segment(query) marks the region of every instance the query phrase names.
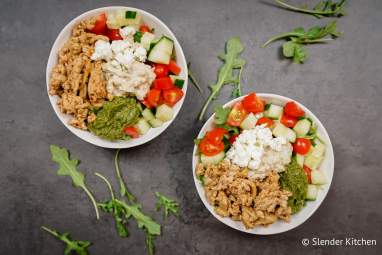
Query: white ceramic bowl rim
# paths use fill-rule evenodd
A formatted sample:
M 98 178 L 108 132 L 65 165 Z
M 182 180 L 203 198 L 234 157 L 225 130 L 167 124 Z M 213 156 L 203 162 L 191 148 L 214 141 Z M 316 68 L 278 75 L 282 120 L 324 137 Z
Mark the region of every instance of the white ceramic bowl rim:
M 259 235 L 268 235 L 282 233 L 293 229 L 304 223 L 309 218 L 310 218 L 319 207 L 325 198 L 329 190 L 332 181 L 334 169 L 334 157 L 333 148 L 328 134 L 325 128 L 320 121 L 310 110 L 300 103 L 295 100 L 280 95 L 263 93 L 256 93 L 259 97 L 267 100 L 267 102 L 281 102 L 295 101 L 305 111 L 306 115 L 312 118 L 313 122 L 317 124 L 319 134 L 321 138 L 323 138 L 327 146 L 325 158 L 321 165 L 320 169 L 324 167 L 325 174 L 328 180 L 328 183 L 324 185 L 319 191 L 318 198 L 314 201 L 309 201 L 305 207 L 301 211 L 296 214 L 292 215 L 290 222 L 285 222 L 280 220 L 266 227 L 258 226 L 252 229 L 246 229 L 242 223 L 231 219 L 227 217 L 222 217 L 216 214 L 213 207 L 208 202 L 205 197 L 204 190 L 196 176 L 195 172 L 196 164 L 199 160 L 197 153 L 197 146 L 194 145 L 192 165 L 193 176 L 195 185 L 200 198 L 205 206 L 215 218 L 232 228 L 247 233 Z M 205 123 L 198 134 L 198 138 L 203 137 L 205 132 L 211 129 L 213 125 L 214 113 Z M 242 100 L 245 96 L 234 99 L 223 105 L 223 107 L 231 106 L 236 102 Z
M 46 69 L 46 80 L 47 90 L 50 102 L 56 114 L 62 123 L 75 135 L 85 141 L 98 146 L 106 148 L 128 148 L 140 145 L 150 141 L 160 135 L 176 118 L 182 106 L 186 96 L 188 80 L 187 77 L 187 63 L 182 49 L 177 39 L 171 30 L 158 18 L 152 14 L 137 8 L 125 6 L 109 6 L 90 10 L 78 16 L 70 21 L 62 30 L 57 37 L 51 49 Z M 68 120 L 70 119 L 70 115 L 61 113 L 57 105 L 58 97 L 49 95 L 49 82 L 52 68 L 57 62 L 57 54 L 61 47 L 68 39 L 73 27 L 81 21 L 101 13 L 106 12 L 114 11 L 120 9 L 127 9 L 136 11 L 140 13 L 145 23 L 148 22 L 148 25 L 155 27 L 156 33 L 161 34 L 165 34 L 174 40 L 174 49 L 176 52 L 177 62 L 182 70 L 180 76 L 185 78 L 183 89 L 184 95 L 182 99 L 173 107 L 174 111 L 174 115 L 173 119 L 165 123 L 160 128 L 151 128 L 148 133 L 138 138 L 127 141 L 110 141 L 100 138 L 88 131 L 84 131 L 76 128 L 68 124 Z

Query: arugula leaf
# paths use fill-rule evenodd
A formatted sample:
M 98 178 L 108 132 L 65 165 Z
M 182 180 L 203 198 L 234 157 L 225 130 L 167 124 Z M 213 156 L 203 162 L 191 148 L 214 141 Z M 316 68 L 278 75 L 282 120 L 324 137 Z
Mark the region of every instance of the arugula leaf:
M 145 241 L 148 253 L 151 255 L 153 255 L 155 250 L 154 239 L 155 238 L 154 235 L 151 234 L 146 231 L 145 232 Z
M 135 199 L 135 198 L 128 190 L 124 182 L 120 171 L 119 164 L 119 156 L 120 150 L 119 148 L 116 152 L 114 160 L 115 168 L 120 187 L 120 193 L 122 197 L 124 196 L 130 201 L 134 201 Z
M 199 120 L 202 120 L 205 113 L 211 101 L 215 99 L 218 95 L 221 89 L 225 85 L 230 84 L 234 84 L 233 96 L 241 96 L 241 72 L 245 64 L 246 63 L 244 59 L 239 58 L 240 54 L 244 49 L 239 37 L 232 37 L 227 41 L 226 46 L 225 53 L 218 56 L 225 62 L 220 68 L 218 72 L 218 76 L 217 80 L 214 84 L 210 85 L 211 92 L 201 111 L 199 116 Z M 237 77 L 234 77 L 233 70 L 236 69 L 240 69 Z
M 303 45 L 309 44 L 320 43 L 324 43 L 332 40 L 333 39 L 343 34 L 339 32 L 338 33 L 336 25 L 336 21 L 333 21 L 322 27 L 316 26 L 312 27 L 305 32 L 304 28 L 298 27 L 289 32 L 283 33 L 270 38 L 269 40 L 262 45 L 262 47 L 266 47 L 267 45 L 277 40 L 284 39 L 289 40 L 283 44 L 282 47 L 284 57 L 293 59 L 294 62 L 298 63 L 302 63 L 308 58 L 308 53 Z M 327 36 L 331 36 L 331 38 L 326 38 Z
M 87 252 L 88 247 L 92 244 L 88 241 L 82 241 L 72 240 L 69 233 L 65 233 L 61 234 L 55 230 L 49 228 L 44 226 L 41 226 L 42 229 L 55 237 L 66 244 L 66 247 L 64 251 L 64 255 L 68 255 L 72 253 L 73 252 L 75 252 L 80 255 L 88 255 L 88 250 Z
M 204 186 L 204 177 L 205 179 L 204 175 L 201 175 L 197 176 L 198 179 L 203 186 Z
M 227 124 L 220 124 L 215 126 L 217 126 L 217 127 L 226 129 L 231 135 L 235 134 L 239 134 L 240 132 L 239 133 L 239 128 L 237 127 L 231 126 Z
M 340 17 L 346 15 L 345 10 L 344 12 L 343 8 L 347 0 L 342 0 L 338 2 L 334 2 L 331 0 L 324 0 L 319 2 L 314 6 L 312 10 L 302 7 L 297 7 L 287 3 L 281 0 L 275 0 L 279 5 L 287 9 L 294 11 L 313 15 L 318 18 L 329 17 Z
M 158 192 L 155 192 L 156 198 L 157 196 L 157 200 L 156 207 L 158 212 L 161 208 L 163 205 L 164 211 L 164 218 L 168 218 L 167 217 L 169 213 L 170 212 L 176 216 L 180 215 L 179 214 L 179 204 L 175 201 L 165 196 Z
M 94 197 L 85 184 L 85 175 L 77 170 L 77 165 L 79 164 L 79 160 L 75 159 L 70 160 L 68 150 L 64 148 L 61 148 L 55 145 L 50 145 L 50 149 L 52 157 L 52 161 L 58 163 L 59 167 L 57 174 L 61 176 L 70 176 L 72 180 L 74 186 L 83 189 L 90 199 L 93 205 L 96 212 L 96 218 L 99 219 L 99 213 L 96 201 Z
M 226 108 L 221 107 L 223 106 L 219 106 L 215 107 L 215 124 L 225 124 L 227 120 L 229 114 L 231 110 L 232 109 L 228 107 Z
M 193 85 L 194 85 L 200 94 L 203 94 L 200 84 L 198 83 L 190 68 L 191 63 L 189 61 L 187 65 L 188 69 L 188 76 Z

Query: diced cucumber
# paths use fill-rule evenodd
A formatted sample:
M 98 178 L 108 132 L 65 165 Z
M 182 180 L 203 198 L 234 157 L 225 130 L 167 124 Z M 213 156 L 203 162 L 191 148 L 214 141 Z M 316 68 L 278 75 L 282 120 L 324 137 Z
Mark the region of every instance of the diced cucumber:
M 275 122 L 274 128 L 273 128 L 272 132 L 274 136 L 279 137 L 285 137 L 288 141 L 292 143 L 295 142 L 296 138 L 296 133 L 291 129 L 278 122 Z
M 174 114 L 173 111 L 173 109 L 165 104 L 161 104 L 163 105 L 158 106 L 156 110 L 156 114 L 155 117 L 160 120 L 164 122 L 168 121 L 172 119 Z
M 297 137 L 303 137 L 307 135 L 310 129 L 311 125 L 311 121 L 310 121 L 306 118 L 305 118 L 298 121 L 297 122 L 293 128 L 297 135 Z
M 325 153 L 326 147 L 325 145 L 320 142 L 316 143 L 314 147 L 313 145 L 313 149 L 311 155 L 315 156 L 316 157 L 323 157 Z
M 116 13 L 116 17 L 119 22 L 120 26 L 131 26 L 137 29 L 138 29 L 141 22 L 141 16 L 139 12 L 131 10 L 117 10 Z
M 163 125 L 163 122 L 160 120 L 156 118 L 155 118 L 151 120 L 149 120 L 150 125 L 155 128 L 159 127 Z
M 165 36 L 162 36 L 158 42 L 154 45 L 150 51 L 148 56 L 148 60 L 155 63 L 165 64 L 169 64 L 174 45 L 173 40 Z
M 146 50 L 149 51 L 151 43 L 155 38 L 155 35 L 149 32 L 145 32 L 145 34 L 144 32 L 141 38 L 141 43 Z
M 307 201 L 308 200 L 316 200 L 318 192 L 318 189 L 316 185 L 308 184 L 306 196 Z
M 121 26 L 118 19 L 117 18 L 116 13 L 108 13 L 107 16 L 106 25 L 107 23 L 107 28 L 112 29 L 119 29 Z
M 142 112 L 142 114 L 143 118 L 147 121 L 149 121 L 156 118 L 155 117 L 154 115 L 149 108 L 145 108 Z
M 312 170 L 311 175 L 312 184 L 321 185 L 326 184 L 327 182 L 325 174 L 324 175 L 323 171 L 317 170 Z
M 301 166 L 302 168 L 304 164 L 304 162 L 305 157 L 304 156 L 300 154 L 297 154 L 295 155 L 296 157 L 297 164 Z
M 276 119 L 274 120 L 280 119 L 283 112 L 283 107 L 274 104 L 270 104 L 268 108 L 264 113 L 265 116 L 272 119 Z
M 144 135 L 145 134 L 149 131 L 151 127 L 147 121 L 143 118 L 140 118 L 136 124 L 135 123 L 135 127 L 138 131 L 140 135 Z
M 312 154 L 314 153 L 312 153 L 305 157 L 305 159 L 304 164 L 308 167 L 313 170 L 317 170 L 319 167 L 323 159 L 323 157 L 317 157 Z
M 184 83 L 184 79 L 181 79 L 179 76 L 175 75 L 171 75 L 169 76 L 172 81 L 174 85 L 180 88 L 183 88 Z
M 201 154 L 200 158 L 202 163 L 205 164 L 216 164 L 220 162 L 220 161 L 224 159 L 225 155 L 224 151 L 221 152 L 213 156 L 207 156 L 203 154 Z
M 240 127 L 245 130 L 248 129 L 253 129 L 255 126 L 257 122 L 257 119 L 253 113 L 249 113 L 251 114 L 248 114 L 246 118 L 241 122 Z

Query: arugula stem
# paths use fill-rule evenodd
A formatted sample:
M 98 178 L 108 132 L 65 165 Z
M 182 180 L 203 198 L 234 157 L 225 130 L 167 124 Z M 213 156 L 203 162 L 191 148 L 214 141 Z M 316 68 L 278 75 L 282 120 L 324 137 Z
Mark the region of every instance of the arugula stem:
M 203 94 L 201 87 L 197 81 L 190 68 L 190 63 L 191 65 L 190 61 L 187 66 L 188 66 L 188 76 L 190 80 L 196 88 L 200 94 Z
M 300 7 L 293 6 L 284 2 L 280 0 L 275 0 L 278 4 L 288 9 L 300 12 L 305 13 L 316 15 L 332 15 L 337 13 L 337 10 L 331 11 L 332 10 L 327 11 L 311 10 L 303 8 L 298 8 Z
M 83 188 L 82 186 L 83 189 L 89 197 L 91 201 L 96 212 L 96 217 L 98 221 L 99 219 L 99 213 L 97 203 L 91 192 L 84 186 Z
M 309 39 L 299 42 L 303 44 L 318 43 L 324 43 L 334 40 L 331 38 L 325 38 L 323 39 L 319 39 L 309 40 Z
M 208 98 L 202 109 L 200 113 L 199 118 L 200 122 L 202 120 L 205 113 L 207 109 L 209 104 L 212 100 L 214 97 L 216 93 L 212 92 Z
M 95 175 L 100 178 L 105 182 L 108 187 L 109 191 L 110 191 L 112 200 L 114 200 L 115 199 L 114 192 L 110 183 L 104 176 L 97 172 L 96 171 Z
M 117 177 L 119 181 L 120 186 L 120 190 L 121 196 L 126 196 L 129 201 L 134 201 L 135 199 L 135 198 L 128 190 L 124 182 L 120 171 L 119 164 L 119 156 L 120 150 L 119 148 L 116 152 L 114 161 Z
M 45 226 L 41 226 L 41 230 L 42 229 L 49 233 L 57 238 L 58 238 L 60 237 L 58 233 L 55 231 Z
M 285 32 L 287 33 L 283 33 L 270 38 L 260 47 L 264 48 L 271 43 L 277 40 L 284 39 L 282 38 L 295 37 L 299 37 L 303 35 L 301 33 L 293 32 Z

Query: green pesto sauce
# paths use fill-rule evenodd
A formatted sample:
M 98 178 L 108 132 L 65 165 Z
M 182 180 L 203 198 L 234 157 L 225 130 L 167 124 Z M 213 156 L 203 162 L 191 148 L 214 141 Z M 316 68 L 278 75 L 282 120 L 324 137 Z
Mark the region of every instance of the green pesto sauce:
M 111 101 L 105 102 L 102 107 L 94 111 L 96 115 L 96 120 L 88 125 L 89 130 L 98 136 L 105 139 L 110 140 L 129 139 L 129 136 L 123 132 L 123 128 L 127 126 L 134 125 L 138 120 L 140 113 L 140 109 L 139 104 L 134 98 L 116 97 Z
M 307 193 L 308 181 L 305 173 L 301 166 L 298 165 L 295 159 L 293 159 L 290 164 L 286 166 L 286 170 L 280 174 L 280 180 L 279 180 L 281 188 L 292 192 L 292 196 L 289 198 L 288 203 L 292 210 L 292 213 L 296 213 L 304 207 Z

